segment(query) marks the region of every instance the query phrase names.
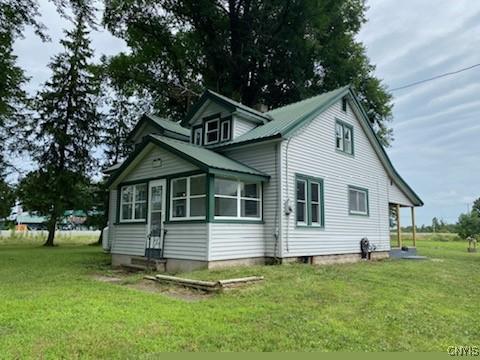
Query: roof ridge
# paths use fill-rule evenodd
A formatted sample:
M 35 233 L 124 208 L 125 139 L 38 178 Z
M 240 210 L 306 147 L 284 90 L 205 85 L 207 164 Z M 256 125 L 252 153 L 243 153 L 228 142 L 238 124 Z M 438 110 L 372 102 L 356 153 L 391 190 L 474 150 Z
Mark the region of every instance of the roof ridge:
M 340 87 L 333 90 L 328 91 L 303 99 L 272 109 L 265 113 L 265 114 L 269 114 L 278 110 L 284 110 L 294 105 L 297 105 L 304 102 L 315 99 L 328 94 L 335 92 L 340 92 L 344 90 L 346 88 L 350 87 L 350 85 L 345 85 L 347 86 Z M 276 120 L 271 120 L 274 121 Z

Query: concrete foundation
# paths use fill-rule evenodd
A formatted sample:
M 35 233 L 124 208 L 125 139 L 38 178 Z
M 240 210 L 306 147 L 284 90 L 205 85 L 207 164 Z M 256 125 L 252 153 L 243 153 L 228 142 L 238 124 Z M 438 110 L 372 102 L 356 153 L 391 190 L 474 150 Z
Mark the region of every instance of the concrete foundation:
M 240 266 L 244 266 L 265 265 L 274 263 L 274 259 L 270 257 L 257 257 L 253 258 L 247 258 L 223 260 L 211 261 L 188 260 L 182 259 L 161 259 L 163 265 L 162 269 L 158 268 L 159 271 L 163 270 L 169 273 L 175 273 L 188 272 L 201 269 L 216 269 Z M 353 263 L 361 260 L 360 252 L 355 254 L 339 254 L 311 256 L 289 257 L 280 259 L 281 264 L 296 263 L 306 263 L 316 265 L 323 265 L 345 263 Z M 112 266 L 116 266 L 139 267 L 137 260 L 141 257 L 121 254 L 112 254 Z M 371 252 L 371 260 L 381 260 L 389 257 L 388 251 Z
M 282 264 L 295 263 L 306 263 L 316 265 L 327 265 L 331 264 L 352 263 L 357 262 L 362 260 L 360 253 L 353 253 L 349 254 L 336 254 L 322 255 L 310 256 L 290 257 L 281 259 Z M 378 260 L 385 259 L 389 257 L 388 251 L 377 251 L 371 253 L 370 260 Z
M 264 257 L 256 257 L 254 258 L 250 258 L 234 259 L 226 260 L 212 261 L 208 262 L 208 269 L 215 269 L 231 267 L 240 266 L 245 266 L 264 265 L 272 263 L 272 259 Z

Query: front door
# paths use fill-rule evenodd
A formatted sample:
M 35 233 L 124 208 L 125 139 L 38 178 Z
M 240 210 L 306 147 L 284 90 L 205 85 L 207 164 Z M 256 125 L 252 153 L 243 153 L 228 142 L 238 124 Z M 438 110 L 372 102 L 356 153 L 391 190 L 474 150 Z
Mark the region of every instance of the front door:
M 152 258 L 161 258 L 163 254 L 164 225 L 165 217 L 166 180 L 156 180 L 149 183 L 149 195 L 150 199 L 149 203 L 148 220 L 148 224 L 147 228 L 148 230 L 145 256 Z

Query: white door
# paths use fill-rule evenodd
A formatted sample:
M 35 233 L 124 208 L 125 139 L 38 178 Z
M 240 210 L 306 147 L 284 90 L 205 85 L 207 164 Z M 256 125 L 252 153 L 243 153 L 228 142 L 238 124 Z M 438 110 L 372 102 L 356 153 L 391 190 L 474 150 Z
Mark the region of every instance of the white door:
M 165 215 L 166 181 L 164 180 L 157 180 L 149 182 L 149 195 L 150 199 L 148 209 L 148 230 L 146 246 L 146 256 L 149 256 L 153 258 L 159 258 L 163 256 L 163 249 L 164 227 Z

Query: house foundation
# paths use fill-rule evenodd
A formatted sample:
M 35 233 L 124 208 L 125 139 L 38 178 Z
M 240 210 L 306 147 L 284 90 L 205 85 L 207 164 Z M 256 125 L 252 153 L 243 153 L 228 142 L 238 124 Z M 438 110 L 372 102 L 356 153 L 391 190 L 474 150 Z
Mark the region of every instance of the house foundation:
M 183 259 L 174 259 L 150 260 L 150 267 L 155 269 L 160 272 L 176 273 L 187 272 L 204 269 L 219 269 L 231 267 L 263 265 L 275 264 L 275 259 L 271 257 L 255 257 L 253 258 L 247 258 L 223 260 L 211 261 L 187 260 Z M 323 265 L 347 263 L 354 263 L 362 260 L 360 252 L 350 254 L 337 254 L 325 255 L 307 256 L 287 257 L 279 259 L 281 264 L 298 263 L 305 263 L 315 265 Z M 148 264 L 148 259 L 143 257 L 119 254 L 112 254 L 112 266 L 116 267 L 121 266 L 136 268 L 146 268 Z M 371 260 L 381 260 L 389 257 L 389 251 L 377 251 L 371 253 Z

